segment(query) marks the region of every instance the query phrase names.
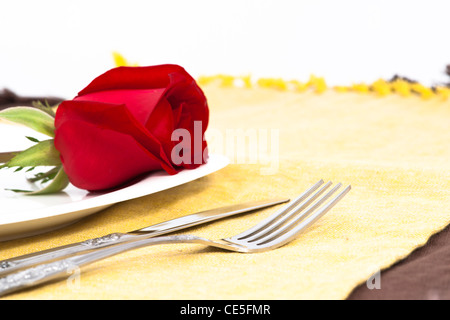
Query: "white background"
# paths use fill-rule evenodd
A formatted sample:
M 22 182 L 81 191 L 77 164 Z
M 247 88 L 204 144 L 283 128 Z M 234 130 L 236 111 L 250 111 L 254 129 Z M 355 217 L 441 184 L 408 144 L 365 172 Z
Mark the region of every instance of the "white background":
M 256 77 L 263 76 L 305 80 L 312 74 L 323 77 L 331 84 L 347 84 L 373 81 L 380 77 L 387 78 L 398 74 L 418 80 L 427 85 L 450 80 L 444 73 L 445 66 L 450 63 L 450 0 L 385 0 L 367 1 L 345 0 L 167 0 L 128 1 L 102 0 L 50 1 L 0 0 L 0 89 L 6 87 L 24 95 L 54 95 L 71 98 L 95 77 L 114 66 L 112 52 L 119 51 L 131 62 L 147 65 L 166 63 L 180 64 L 194 76 L 221 73 L 236 75 L 252 74 Z

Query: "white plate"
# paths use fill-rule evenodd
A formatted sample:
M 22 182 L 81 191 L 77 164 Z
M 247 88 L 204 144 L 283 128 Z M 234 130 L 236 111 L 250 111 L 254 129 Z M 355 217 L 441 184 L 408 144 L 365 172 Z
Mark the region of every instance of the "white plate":
M 207 175 L 223 168 L 229 164 L 229 160 L 224 156 L 211 154 L 208 163 L 192 170 L 184 170 L 175 175 L 169 175 L 164 172 L 154 172 L 142 180 L 121 189 L 101 194 L 87 192 L 70 185 L 60 194 L 33 196 L 28 196 L 5 190 L 9 188 L 22 189 L 30 189 L 25 177 L 26 173 L 16 172 L 12 169 L 0 169 L 0 241 L 4 241 L 38 234 L 66 226 L 82 218 L 104 209 L 116 203 L 140 197 L 181 185 Z M 30 134 L 27 128 L 0 124 L 0 152 L 16 150 L 22 150 L 29 143 L 24 140 L 24 133 Z M 42 138 L 32 130 L 31 135 L 37 138 Z

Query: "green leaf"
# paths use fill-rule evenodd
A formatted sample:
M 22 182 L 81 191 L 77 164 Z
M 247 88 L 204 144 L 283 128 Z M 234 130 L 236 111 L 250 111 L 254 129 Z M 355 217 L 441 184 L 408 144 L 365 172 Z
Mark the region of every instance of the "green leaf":
M 27 193 L 27 195 L 38 195 L 54 193 L 59 192 L 66 188 L 69 184 L 69 180 L 67 174 L 66 174 L 61 165 L 58 172 L 54 178 L 51 183 L 44 188 L 40 190 Z
M 36 174 L 33 178 L 28 178 L 27 180 L 31 182 L 35 182 L 41 180 L 46 179 L 50 180 L 54 178 L 58 172 L 59 171 L 59 167 L 55 167 L 45 173 L 40 172 Z
M 45 187 L 39 190 L 34 191 L 18 189 L 6 189 L 8 190 L 19 193 L 23 193 L 27 195 L 42 195 L 47 194 L 56 193 L 61 191 L 67 187 L 69 183 L 69 181 L 68 177 L 61 166 L 56 169 L 58 169 L 57 173 L 52 182 Z
M 55 115 L 54 108 L 57 106 L 51 107 L 48 102 L 49 101 L 45 100 L 45 104 L 40 101 L 34 101 L 32 102 L 32 106 L 41 110 L 47 113 L 53 117 L 54 119 Z
M 49 114 L 39 109 L 31 107 L 12 107 L 0 111 L 0 117 L 7 120 L 24 125 L 38 132 L 42 133 L 51 137 L 54 137 L 54 118 Z
M 33 192 L 29 190 L 15 189 L 6 189 L 4 190 L 11 191 L 18 193 L 29 193 Z
M 17 154 L 13 158 L 0 167 L 22 167 L 49 166 L 57 166 L 61 165 L 60 154 L 55 148 L 53 139 L 51 139 L 42 141 L 31 147 Z
M 27 139 L 33 142 L 38 143 L 39 141 L 39 140 L 33 137 L 27 136 L 26 137 Z

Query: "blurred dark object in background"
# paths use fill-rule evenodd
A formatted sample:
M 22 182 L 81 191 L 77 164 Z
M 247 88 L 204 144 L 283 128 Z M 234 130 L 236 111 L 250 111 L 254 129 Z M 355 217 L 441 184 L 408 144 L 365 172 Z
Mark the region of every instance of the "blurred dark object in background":
M 394 82 L 398 80 L 401 80 L 407 82 L 411 84 L 416 83 L 418 83 L 418 81 L 411 79 L 407 77 L 401 76 L 397 74 L 395 74 L 392 78 L 387 81 L 390 82 Z
M 446 66 L 446 73 L 449 77 L 450 76 L 450 64 Z M 450 82 L 449 82 L 445 85 L 448 87 L 450 87 Z
M 32 107 L 34 102 L 40 101 L 44 105 L 48 102 L 48 105 L 52 106 L 56 105 L 60 103 L 65 100 L 63 98 L 55 97 L 35 97 L 21 96 L 6 88 L 0 90 L 0 110 L 5 109 L 10 107 L 21 106 L 28 106 Z

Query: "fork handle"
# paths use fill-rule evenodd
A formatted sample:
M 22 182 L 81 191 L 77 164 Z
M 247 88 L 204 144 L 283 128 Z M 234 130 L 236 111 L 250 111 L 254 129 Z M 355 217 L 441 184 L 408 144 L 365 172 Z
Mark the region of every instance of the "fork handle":
M 199 237 L 188 235 L 179 235 L 175 236 L 170 236 L 151 238 L 145 238 L 130 242 L 122 244 L 124 245 L 107 247 L 99 250 L 54 261 L 49 263 L 45 263 L 12 273 L 0 278 L 0 296 L 12 293 L 23 289 L 32 287 L 57 279 L 65 277 L 70 277 L 73 271 L 78 270 L 82 267 L 100 260 L 131 250 L 147 246 L 174 243 L 204 243 L 204 239 Z
M 154 236 L 153 234 L 142 234 L 118 233 L 112 233 L 101 237 L 95 238 L 80 242 L 49 249 L 42 251 L 28 254 L 6 260 L 0 261 L 0 277 L 37 264 L 47 263 L 53 260 L 71 256 L 76 254 L 85 253 L 92 250 L 109 246 L 123 243 L 137 239 Z

